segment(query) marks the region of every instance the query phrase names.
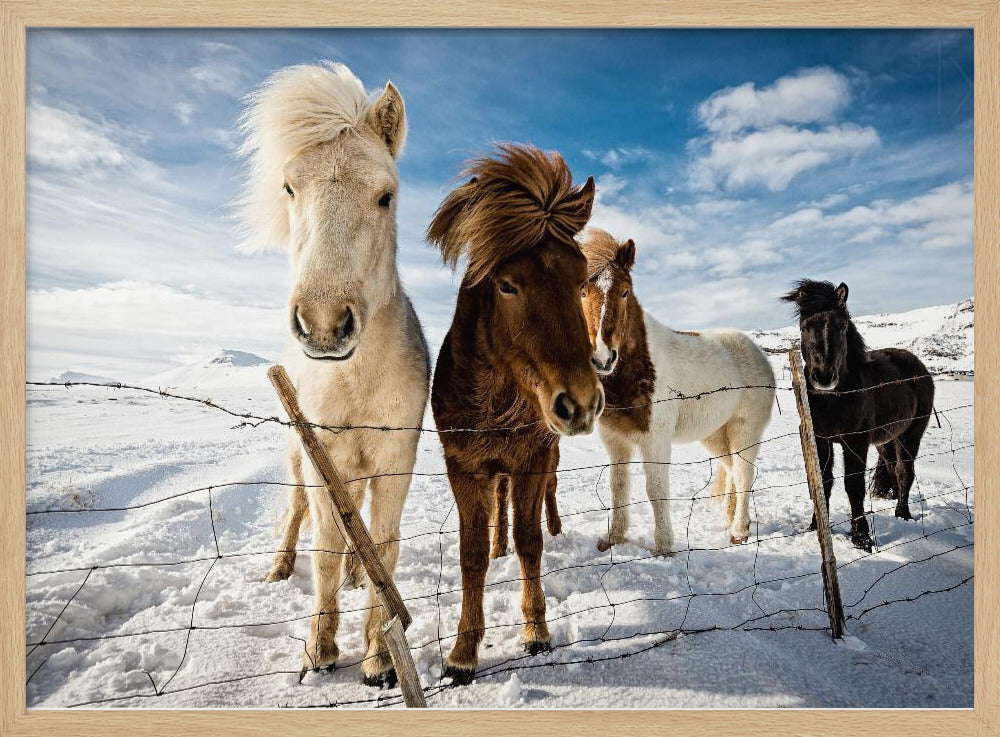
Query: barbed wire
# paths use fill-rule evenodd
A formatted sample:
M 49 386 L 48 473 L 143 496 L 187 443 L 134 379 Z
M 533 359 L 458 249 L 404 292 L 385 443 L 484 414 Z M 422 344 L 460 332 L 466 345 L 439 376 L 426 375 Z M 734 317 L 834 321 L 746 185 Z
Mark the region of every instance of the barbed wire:
M 782 583 L 820 577 L 820 569 L 762 578 L 758 566 L 762 546 L 813 534 L 801 525 L 789 532 L 761 534 L 758 499 L 796 486 L 807 487 L 806 479 L 752 488 L 755 530 L 749 582 L 719 591 L 701 581 L 691 567 L 694 555 L 746 550 L 746 546 L 690 544 L 697 503 L 722 502 L 734 492 L 727 489 L 718 495 L 707 493 L 721 462 L 763 445 L 798 436 L 798 431 L 771 436 L 731 453 L 689 461 L 637 460 L 562 468 L 552 472 L 515 472 L 512 477 L 596 472 L 594 490 L 599 506 L 565 512 L 562 518 L 601 514 L 609 516 L 613 510 L 649 503 L 642 499 L 614 506 L 601 498 L 599 488 L 605 473 L 616 466 L 706 466 L 706 482 L 691 495 L 672 498 L 673 505 L 688 504 L 685 525 L 687 546 L 673 551 L 672 558 L 682 557 L 686 590 L 658 596 L 643 592 L 618 600 L 604 583 L 611 572 L 664 557 L 653 552 L 627 556 L 613 546 L 599 559 L 551 567 L 541 572 L 541 579 L 596 568 L 604 601 L 548 617 L 549 623 L 608 612 L 608 621 L 599 634 L 556 642 L 548 656 L 521 655 L 481 665 L 475 678 L 492 679 L 516 671 L 590 664 L 640 656 L 684 636 L 715 632 L 782 631 L 827 631 L 827 626 L 799 621 L 802 615 L 826 616 L 825 603 L 819 586 L 812 593 L 821 606 L 789 606 L 769 609 L 757 594 Z M 329 601 L 316 613 L 246 622 L 202 622 L 195 616 L 202 592 L 220 561 L 292 552 L 288 549 L 228 550 L 220 543 L 215 514 L 213 491 L 264 486 L 313 489 L 322 486 L 270 480 L 245 480 L 205 485 L 134 504 L 102 507 L 26 509 L 29 518 L 45 515 L 122 513 L 173 502 L 192 495 L 204 494 L 212 535 L 210 550 L 177 560 L 120 560 L 26 572 L 28 577 L 83 573 L 71 596 L 64 601 L 40 638 L 26 640 L 26 661 L 44 647 L 122 639 L 184 633 L 180 659 L 159 686 L 147 670 L 150 689 L 74 702 L 68 706 L 84 707 L 155 698 L 254 679 L 301 674 L 300 669 L 279 669 L 258 673 L 235 673 L 170 688 L 188 660 L 194 632 L 287 625 L 339 612 L 340 616 L 368 612 L 369 606 L 332 610 Z M 186 624 L 121 632 L 59 636 L 56 630 L 69 608 L 94 581 L 96 572 L 117 568 L 197 565 L 207 563 L 191 602 Z M 918 454 L 914 460 L 947 454 L 960 485 L 927 495 L 917 494 L 925 520 L 930 510 L 961 513 L 965 522 L 911 535 L 839 563 L 838 571 L 884 557 L 884 553 L 975 524 L 969 493 L 974 488 L 961 478 L 955 456 L 961 451 L 974 448 L 974 443 L 956 445 L 949 413 L 971 408 L 969 403 L 937 410 L 934 414 L 944 417 L 949 429 L 948 449 Z M 436 611 L 436 634 L 409 646 L 414 654 L 433 648 L 443 673 L 445 642 L 461 634 L 457 631 L 445 631 L 442 598 L 464 593 L 465 588 L 445 585 L 445 538 L 458 534 L 458 527 L 447 527 L 456 507 L 453 502 L 436 528 L 384 540 L 378 544 L 407 542 L 433 536 L 438 538 L 438 575 L 433 590 L 403 598 L 409 605 L 428 601 Z M 920 558 L 911 558 L 880 572 L 845 605 L 847 621 L 859 621 L 876 610 L 954 591 L 974 580 L 972 575 L 938 588 L 924 588 L 906 595 L 861 607 L 882 583 L 905 569 L 972 548 L 973 543 L 958 543 Z M 93 387 L 137 391 L 201 405 L 241 420 L 235 428 L 256 427 L 272 422 L 290 428 L 295 424 L 280 418 L 235 410 L 214 401 L 141 386 L 87 382 L 27 382 L 32 387 Z M 614 635 L 618 608 L 643 604 L 676 604 L 684 606 L 676 626 Z M 695 599 L 735 599 L 748 594 L 756 613 L 737 622 L 688 625 Z M 360 706 L 388 707 L 402 704 L 400 692 L 389 690 L 364 698 L 328 700 L 324 703 L 295 705 L 297 709 Z M 315 429 L 439 432 L 433 428 L 362 425 L 331 426 L 309 423 Z M 652 402 L 696 399 L 724 391 L 791 388 L 763 385 L 723 387 L 689 396 L 679 394 Z M 350 479 L 345 483 L 362 483 L 386 476 L 447 477 L 447 472 L 386 473 Z M 621 652 L 575 656 L 573 646 L 592 644 L 627 648 Z M 456 686 L 443 681 L 421 687 L 428 700 Z M 927 502 L 964 493 L 964 504 L 926 507 Z M 494 432 L 519 430 L 538 423 L 497 428 L 457 429 L 453 432 Z M 516 576 L 486 582 L 486 588 L 514 586 L 526 579 Z M 524 627 L 524 620 L 484 625 L 484 631 Z M 347 552 L 296 546 L 294 552 L 351 554 Z M 33 680 L 49 661 L 46 656 L 32 670 L 26 681 Z M 359 667 L 367 658 L 338 664 L 338 670 Z M 830 523 L 837 530 L 851 522 L 850 517 Z M 333 595 L 339 594 L 348 582 L 345 574 Z M 753 462 L 755 485 L 762 470 Z M 893 380 L 870 389 L 902 382 Z M 493 531 L 494 522 L 480 526 Z M 858 473 L 873 475 L 875 468 Z M 634 407 L 608 407 L 612 411 Z M 853 474 L 833 476 L 841 480 Z

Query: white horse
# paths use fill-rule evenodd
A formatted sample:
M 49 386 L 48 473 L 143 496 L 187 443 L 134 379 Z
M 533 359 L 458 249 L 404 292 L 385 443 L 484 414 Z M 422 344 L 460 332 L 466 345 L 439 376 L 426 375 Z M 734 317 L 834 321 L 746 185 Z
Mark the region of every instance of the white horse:
M 654 513 L 654 553 L 669 554 L 674 540 L 669 508 L 669 466 L 673 444 L 698 441 L 721 463 L 712 494 L 725 504 L 731 543 L 744 543 L 749 537 L 749 495 L 754 479 L 758 444 L 769 421 L 776 388 L 772 368 L 760 348 L 746 334 L 731 330 L 691 333 L 676 332 L 662 325 L 642 309 L 633 292 L 631 273 L 635 258 L 635 245 L 631 239 L 621 244 L 605 231 L 594 228 L 585 232 L 583 248 L 588 260 L 589 281 L 584 294 L 584 305 L 594 350 L 592 361 L 605 386 L 607 406 L 599 422 L 600 435 L 611 459 L 612 518 L 609 534 L 598 543 L 599 550 L 624 542 L 629 524 L 629 464 L 636 447 L 644 460 L 646 488 Z
M 402 287 L 396 267 L 396 197 L 399 183 L 396 162 L 406 135 L 404 101 L 390 81 L 378 97 L 368 95 L 357 77 L 342 64 L 325 63 L 279 69 L 249 98 L 240 123 L 245 139 L 240 151 L 250 163 L 243 209 L 253 246 L 283 245 L 290 255 L 293 284 L 289 307 L 289 341 L 283 360 L 297 391 L 301 407 L 310 421 L 327 426 L 420 427 L 430 383 L 428 353 L 419 321 Z M 300 526 L 308 512 L 313 528 L 312 568 L 315 592 L 314 616 L 302 661 L 304 670 L 334 666 L 340 654 L 335 640 L 339 616 L 338 597 L 347 545 L 325 488 L 311 488 L 322 481 L 291 432 L 288 456 L 293 481 L 281 547 L 267 581 L 284 580 L 292 573 Z M 371 534 L 391 575 L 398 559 L 400 520 L 415 460 L 419 431 L 351 429 L 337 433 L 320 429 L 319 435 L 360 508 L 366 488 L 370 488 Z M 371 586 L 365 633 L 368 654 L 362 665 L 365 683 L 376 686 L 396 678 L 381 631 L 384 616 Z

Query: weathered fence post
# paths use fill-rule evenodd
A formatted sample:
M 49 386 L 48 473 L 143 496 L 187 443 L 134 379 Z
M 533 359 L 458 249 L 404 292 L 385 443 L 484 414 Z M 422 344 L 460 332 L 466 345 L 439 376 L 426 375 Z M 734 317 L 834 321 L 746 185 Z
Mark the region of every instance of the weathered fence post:
M 392 579 L 385 568 L 359 511 L 322 443 L 318 439 L 312 425 L 304 416 L 298 404 L 295 390 L 287 373 L 282 366 L 276 365 L 269 368 L 268 375 L 288 416 L 299 435 L 304 449 L 324 482 L 345 538 L 349 540 L 366 570 L 370 584 L 375 587 L 381 605 L 385 611 L 387 620 L 383 631 L 407 707 L 426 707 L 424 696 L 404 632 L 412 620 Z
M 788 354 L 793 387 L 800 419 L 800 437 L 808 484 L 813 503 L 817 535 L 822 557 L 822 570 L 824 589 L 832 636 L 836 640 L 843 637 L 844 616 L 828 514 L 806 385 L 799 350 L 791 349 Z

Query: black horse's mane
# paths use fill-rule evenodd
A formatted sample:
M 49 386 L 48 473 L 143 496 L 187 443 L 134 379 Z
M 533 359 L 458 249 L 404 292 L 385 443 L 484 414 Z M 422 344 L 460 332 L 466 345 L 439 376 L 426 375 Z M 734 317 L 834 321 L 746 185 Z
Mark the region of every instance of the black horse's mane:
M 857 329 L 845 304 L 841 304 L 836 288 L 831 282 L 806 279 L 801 279 L 795 283 L 794 288 L 782 297 L 782 301 L 794 303 L 800 321 L 822 312 L 833 310 L 843 315 L 848 320 L 847 343 L 849 357 L 860 363 L 868 362 L 867 344 Z

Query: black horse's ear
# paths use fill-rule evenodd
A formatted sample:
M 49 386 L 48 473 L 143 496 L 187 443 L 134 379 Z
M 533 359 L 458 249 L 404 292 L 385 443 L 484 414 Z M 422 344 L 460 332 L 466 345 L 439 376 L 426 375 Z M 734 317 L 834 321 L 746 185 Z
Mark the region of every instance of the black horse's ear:
M 837 298 L 839 307 L 844 308 L 846 307 L 847 300 L 849 292 L 848 286 L 843 282 L 835 289 L 835 294 Z
M 622 268 L 627 271 L 631 270 L 635 263 L 636 249 L 633 239 L 628 239 L 625 243 L 620 245 L 616 255 L 615 262 Z

